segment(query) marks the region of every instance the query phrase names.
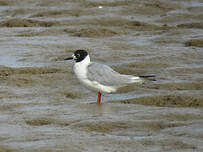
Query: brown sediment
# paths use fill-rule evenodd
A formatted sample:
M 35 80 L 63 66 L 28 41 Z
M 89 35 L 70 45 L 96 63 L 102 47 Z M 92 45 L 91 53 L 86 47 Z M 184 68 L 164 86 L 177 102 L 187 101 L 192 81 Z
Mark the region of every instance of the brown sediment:
M 116 130 L 121 130 L 137 128 L 141 128 L 144 130 L 148 130 L 159 131 L 163 129 L 175 127 L 183 126 L 186 124 L 184 123 L 179 123 L 177 122 L 173 123 L 161 121 L 140 121 L 139 123 L 128 121 L 130 122 L 117 122 L 107 121 L 101 122 L 101 121 L 99 122 L 81 122 L 71 125 L 72 128 L 80 130 L 89 132 L 93 131 L 106 133 L 108 132 L 112 132 Z
M 91 37 L 95 38 L 108 37 L 123 35 L 129 35 L 133 34 L 129 31 L 128 27 L 131 28 L 136 28 L 136 30 L 166 30 L 171 28 L 172 27 L 168 27 L 153 25 L 147 24 L 136 21 L 130 22 L 132 21 L 126 21 L 126 24 L 121 21 L 117 21 L 121 23 L 115 23 L 118 27 L 118 29 L 111 28 L 111 25 L 114 23 L 110 20 L 107 19 L 106 21 L 100 23 L 100 21 L 96 22 L 91 20 L 89 24 L 91 23 L 100 26 L 104 26 L 102 27 L 90 27 L 92 26 L 85 28 L 75 28 L 55 29 L 46 29 L 42 31 L 38 32 L 27 30 L 29 31 L 23 31 L 16 35 L 19 36 L 23 36 L 27 37 L 36 36 L 46 36 L 56 34 L 54 35 L 67 34 L 71 36 L 82 37 Z M 69 24 L 73 25 L 78 24 L 87 24 L 85 23 L 77 23 L 72 22 Z M 111 22 L 113 23 L 109 23 L 107 22 Z
M 75 91 L 71 90 L 64 89 L 60 91 L 57 93 L 61 94 L 61 95 L 66 97 L 67 98 L 76 99 L 84 97 L 84 94 L 77 92 L 73 92 Z
M 4 11 L 2 13 L 5 17 L 6 15 L 8 19 L 13 17 L 17 17 L 16 18 L 24 15 L 25 14 L 29 14 L 33 12 L 33 11 L 37 11 L 35 9 L 31 8 L 21 8 L 17 9 L 12 9 Z
M 203 116 L 199 114 L 195 114 L 191 113 L 184 115 L 186 114 L 178 113 L 167 113 L 169 114 L 164 114 L 163 117 L 164 119 L 171 120 L 183 121 L 194 120 L 199 120 L 203 119 Z
M 9 85 L 21 87 L 24 86 L 34 86 L 36 83 L 37 82 L 33 80 L 32 77 L 26 77 L 23 75 L 19 76 L 15 75 L 16 76 L 11 76 L 8 78 L 7 79 L 7 83 L 5 84 Z
M 74 8 L 70 10 L 56 10 L 48 11 L 40 12 L 30 16 L 31 18 L 40 17 L 54 17 L 65 16 L 63 15 L 68 16 L 73 16 L 75 17 L 86 16 L 90 15 L 95 14 L 95 15 L 99 13 L 98 11 L 92 10 L 87 10 L 79 9 L 75 8 L 74 10 Z
M 16 149 L 10 148 L 8 146 L 0 145 L 0 152 L 16 152 Z
M 37 74 L 41 74 L 56 73 L 62 73 L 66 72 L 62 69 L 60 69 L 49 67 L 25 67 L 23 68 L 15 68 L 14 72 L 16 73 L 14 74 L 34 74 L 32 75 Z
M 50 74 L 60 74 L 68 72 L 65 70 L 55 68 L 47 67 L 31 67 L 15 68 L 11 68 L 2 66 L 1 68 L 0 66 L 0 78 L 5 85 L 10 86 L 24 87 L 29 86 L 35 86 L 39 84 L 44 85 L 44 86 L 51 85 L 50 81 L 54 81 L 58 79 L 47 75 Z M 73 97 L 75 95 L 73 95 L 69 97 Z M 42 76 L 45 75 L 47 76 Z M 34 76 L 35 75 L 37 76 Z
M 203 72 L 203 68 L 202 67 L 198 67 L 190 68 L 185 67 L 181 68 L 176 68 L 171 70 L 171 72 L 175 73 L 179 72 L 177 73 L 188 74 L 189 73 L 190 74 L 197 73 L 198 74 L 202 74 Z
M 83 28 L 81 29 L 77 29 L 74 31 L 70 31 L 70 35 L 80 37 L 111 37 L 117 35 L 125 34 L 125 32 L 121 31 L 114 30 L 105 28 Z
M 4 1 L 0 1 L 0 6 L 3 6 L 10 5 Z
M 24 104 L 19 103 L 15 103 L 13 104 L 8 104 L 0 105 L 0 110 L 2 111 L 6 111 L 14 109 L 18 107 L 24 106 Z M 14 96 L 10 94 L 5 95 L 6 97 L 6 98 L 10 99 L 8 98 L 14 98 L 12 97 L 16 98 L 18 96 Z M 0 97 L 0 99 L 3 99 L 4 97 Z
M 0 65 L 0 78 L 2 78 L 9 75 L 13 73 L 14 71 L 12 68 Z
M 140 62 L 134 62 L 126 64 L 124 64 L 120 66 L 113 68 L 115 69 L 121 73 L 126 73 L 122 71 L 125 71 L 125 69 L 132 68 L 136 68 L 136 70 L 138 69 L 138 70 L 144 68 L 150 68 L 148 69 L 152 68 L 150 69 L 154 68 L 158 68 L 162 67 L 165 68 L 170 67 L 170 64 L 168 63 L 160 62 L 162 61 L 158 59 L 154 59 L 154 62 L 153 59 L 150 59 L 146 60 L 142 60 L 142 62 L 138 61 Z M 135 75 L 138 72 L 136 71 L 136 73 L 135 72 L 135 71 L 133 71 L 127 74 L 131 74 Z M 125 68 L 126 67 L 128 68 Z
M 5 137 L 0 137 L 0 141 L 3 141 L 9 139 Z
M 197 147 L 192 144 L 189 144 L 182 141 L 180 141 L 174 138 L 169 138 L 167 139 L 163 139 L 156 141 L 150 139 L 146 139 L 142 140 L 143 145 L 147 146 L 148 145 L 158 145 L 162 147 L 166 150 L 168 149 L 169 150 L 171 149 L 167 147 L 169 146 L 173 146 L 172 147 L 177 150 L 179 149 L 183 149 L 186 150 L 188 149 L 193 150 L 197 148 Z
M 79 21 L 78 23 L 83 24 L 88 24 L 102 26 L 109 26 L 122 27 L 127 29 L 127 28 L 139 30 L 168 30 L 172 28 L 172 27 L 165 26 L 161 26 L 153 24 L 151 24 L 139 21 L 133 20 L 131 20 L 125 19 L 121 17 L 116 17 L 114 18 L 110 17 L 105 17 L 101 18 L 92 20 Z M 77 24 L 73 22 L 72 24 L 74 25 Z
M 123 34 L 127 34 L 126 33 L 125 31 L 120 31 L 107 28 L 94 28 L 91 27 L 87 28 L 76 28 L 78 29 L 73 28 L 59 29 L 54 29 L 50 30 L 50 29 L 38 32 L 28 31 L 21 32 L 20 34 L 17 34 L 17 36 L 23 36 L 27 37 L 36 36 L 41 36 L 54 35 L 52 34 L 58 35 L 63 34 L 67 34 L 71 36 L 82 37 L 99 37 L 110 37 Z
M 127 0 L 125 1 L 116 1 L 110 2 L 106 1 L 100 2 L 94 1 L 82 3 L 83 6 L 88 7 L 97 7 L 101 6 L 106 7 L 117 7 L 122 6 L 121 11 L 121 13 L 128 14 L 151 14 L 164 13 L 174 9 L 176 9 L 180 7 L 176 4 L 171 3 L 169 2 L 164 2 L 164 3 L 160 1 L 147 1 L 143 2 L 132 0 Z M 124 7 L 127 6 L 129 7 Z M 140 7 L 135 7 L 138 6 Z M 167 5 L 165 4 L 167 3 Z
M 110 49 L 117 50 L 132 50 L 136 48 L 136 45 L 134 44 L 127 44 L 122 42 L 118 43 L 120 42 L 107 42 L 106 45 L 110 47 L 112 48 Z M 144 56 L 144 54 L 137 54 L 133 55 L 134 57 L 139 56 Z M 126 33 L 129 33 L 130 35 L 130 33 L 126 31 Z M 128 55 L 126 52 L 127 55 L 125 56 L 129 56 Z
M 57 35 L 64 34 L 68 34 L 67 31 L 68 30 L 62 29 L 45 29 L 41 31 L 26 30 L 21 32 L 17 32 L 19 33 L 15 36 L 24 37 L 29 37 L 38 36 L 42 36 Z
M 45 118 L 37 118 L 33 119 L 25 120 L 25 122 L 27 125 L 36 126 L 51 125 L 67 126 L 69 125 L 67 122 L 53 119 L 51 118 L 47 118 L 43 117 Z
M 185 124 L 186 123 L 182 123 L 174 122 L 175 123 L 171 122 L 159 121 L 151 121 L 147 122 L 144 122 L 139 125 L 142 125 L 140 126 L 149 130 L 159 131 L 163 129 L 177 127 L 184 126 Z
M 203 47 L 203 39 L 193 39 L 191 40 L 190 40 L 186 42 L 185 43 L 186 46 L 190 46 L 199 47 Z
M 13 3 L 11 2 L 13 1 L 7 0 L 9 1 L 1 0 L 0 2 L 0 6 L 7 6 Z
M 45 0 L 41 1 L 37 1 L 39 2 L 35 5 L 44 7 L 47 6 L 64 6 L 64 3 L 68 2 L 65 0 L 56 1 L 54 0 Z M 82 1 L 80 0 L 76 0 L 78 1 L 73 0 L 69 0 L 69 2 L 77 2 L 75 3 L 79 2 L 78 3 Z
M 131 99 L 124 100 L 118 101 L 110 101 L 113 102 L 118 102 L 128 104 L 140 104 L 144 105 L 159 106 L 165 106 L 174 107 L 172 106 L 181 107 L 203 107 L 203 96 L 199 95 L 164 95 L 160 96 L 155 96 L 143 97 Z
M 15 74 L 33 74 L 31 75 L 37 74 L 41 74 L 56 73 L 62 73 L 66 72 L 64 70 L 50 67 L 28 67 L 16 68 L 12 68 L 4 66 L 0 66 L 0 75 L 1 77 L 10 75 Z
M 76 14 L 74 15 L 73 14 L 72 12 L 67 10 L 57 10 L 59 11 L 55 10 L 54 11 L 50 11 L 42 12 L 37 13 L 29 17 L 44 17 L 53 16 L 66 15 L 64 14 L 68 15 L 71 15 L 76 16 L 78 16 Z M 70 14 L 71 12 L 72 14 Z
M 154 84 L 151 86 L 147 86 L 147 88 L 155 89 L 170 90 L 202 90 L 203 88 L 203 82 L 200 81 L 199 83 L 197 82 L 190 82 L 176 83 L 172 83 L 158 84 Z
M 177 25 L 178 28 L 196 28 L 203 29 L 203 22 L 194 22 L 192 23 L 186 23 Z
M 49 27 L 59 25 L 61 24 L 56 21 L 52 22 L 54 21 L 43 21 L 28 19 L 15 18 L 15 19 L 6 20 L 1 22 L 0 25 L 0 27 Z
M 96 122 L 81 122 L 74 124 L 70 127 L 84 131 L 91 132 L 91 131 L 102 132 L 109 132 L 115 129 L 126 129 L 132 127 L 131 125 L 130 127 L 130 124 L 126 122 L 98 122 L 100 123 Z
M 159 14 L 161 16 L 166 16 L 166 13 L 172 10 L 174 10 L 179 8 L 181 7 L 177 4 L 172 3 L 168 1 L 167 2 L 165 1 L 164 3 L 160 1 L 148 1 L 142 2 L 138 1 L 136 2 L 132 1 L 134 2 L 130 4 L 129 7 L 123 7 L 119 13 L 123 15 L 137 15 L 139 14 L 144 15 L 148 15 L 148 17 Z M 138 6 L 140 7 L 135 7 Z
M 109 2 L 107 1 L 103 2 L 105 1 L 101 2 L 103 1 L 100 2 L 96 1 L 84 2 L 80 5 L 82 5 L 86 7 L 96 7 L 100 6 L 107 7 L 114 7 L 123 6 L 127 5 L 134 4 L 133 0 L 127 0 L 123 1 L 117 1 L 113 2 L 115 1 Z

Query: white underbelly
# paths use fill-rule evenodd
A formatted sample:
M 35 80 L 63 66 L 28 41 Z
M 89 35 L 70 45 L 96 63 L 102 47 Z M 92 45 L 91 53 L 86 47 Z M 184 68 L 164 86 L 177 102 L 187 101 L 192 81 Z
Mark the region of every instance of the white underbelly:
M 89 89 L 93 91 L 105 93 L 112 93 L 116 91 L 117 89 L 113 86 L 105 86 L 101 84 L 97 83 L 99 82 L 94 81 L 90 81 L 87 79 L 83 79 L 79 81 L 81 82 L 81 83 Z

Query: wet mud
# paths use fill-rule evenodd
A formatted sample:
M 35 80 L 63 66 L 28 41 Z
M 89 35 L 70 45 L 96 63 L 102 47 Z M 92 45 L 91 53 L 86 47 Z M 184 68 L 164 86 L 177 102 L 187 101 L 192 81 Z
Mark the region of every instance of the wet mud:
M 203 147 L 202 143 L 203 137 L 203 53 L 202 49 L 203 45 L 203 3 L 199 0 L 192 1 L 186 0 L 169 1 L 165 0 L 147 1 L 130 0 L 110 1 L 98 0 L 94 1 L 88 0 L 62 0 L 58 1 L 52 0 L 0 0 L 0 89 L 0 152 L 41 151 L 39 152 L 62 151 L 79 152 L 83 151 L 136 152 L 155 152 L 159 151 L 172 152 L 191 152 L 203 152 Z M 96 104 L 96 93 L 88 90 L 79 83 L 72 70 L 73 62 L 64 61 L 65 58 L 71 56 L 75 49 L 87 49 L 93 61 L 107 64 L 120 73 L 136 75 L 143 75 L 156 74 L 156 81 L 146 81 L 142 84 L 138 84 L 123 88 L 114 94 L 103 94 L 101 106 Z
M 186 46 L 190 46 L 203 47 L 203 39 L 192 39 L 194 40 L 190 40 L 185 43 Z
M 138 104 L 160 106 L 168 106 L 185 107 L 202 107 L 203 105 L 202 100 L 203 102 L 203 96 L 193 95 L 167 95 L 163 96 L 160 96 L 144 97 L 136 99 L 131 99 L 120 101 L 116 101 L 119 102 L 127 104 Z
M 53 22 L 49 22 L 41 21 L 26 19 L 21 19 L 15 18 L 17 19 L 12 19 L 5 21 L 1 22 L 0 27 L 48 27 L 53 26 L 58 24 L 60 23 Z

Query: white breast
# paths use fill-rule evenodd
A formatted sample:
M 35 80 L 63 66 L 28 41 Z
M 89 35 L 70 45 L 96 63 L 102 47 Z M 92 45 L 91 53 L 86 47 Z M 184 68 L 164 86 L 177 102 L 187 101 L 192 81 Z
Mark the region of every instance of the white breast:
M 87 79 L 87 66 L 89 65 L 90 61 L 90 59 L 88 55 L 85 59 L 80 62 L 76 62 L 74 65 L 73 69 L 75 73 L 75 74 L 80 81 L 86 79 Z

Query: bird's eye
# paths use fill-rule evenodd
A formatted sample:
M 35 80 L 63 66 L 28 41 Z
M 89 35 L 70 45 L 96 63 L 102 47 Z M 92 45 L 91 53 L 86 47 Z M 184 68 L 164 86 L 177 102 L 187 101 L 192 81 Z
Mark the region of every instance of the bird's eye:
M 80 57 L 80 54 L 78 54 L 75 56 Z

